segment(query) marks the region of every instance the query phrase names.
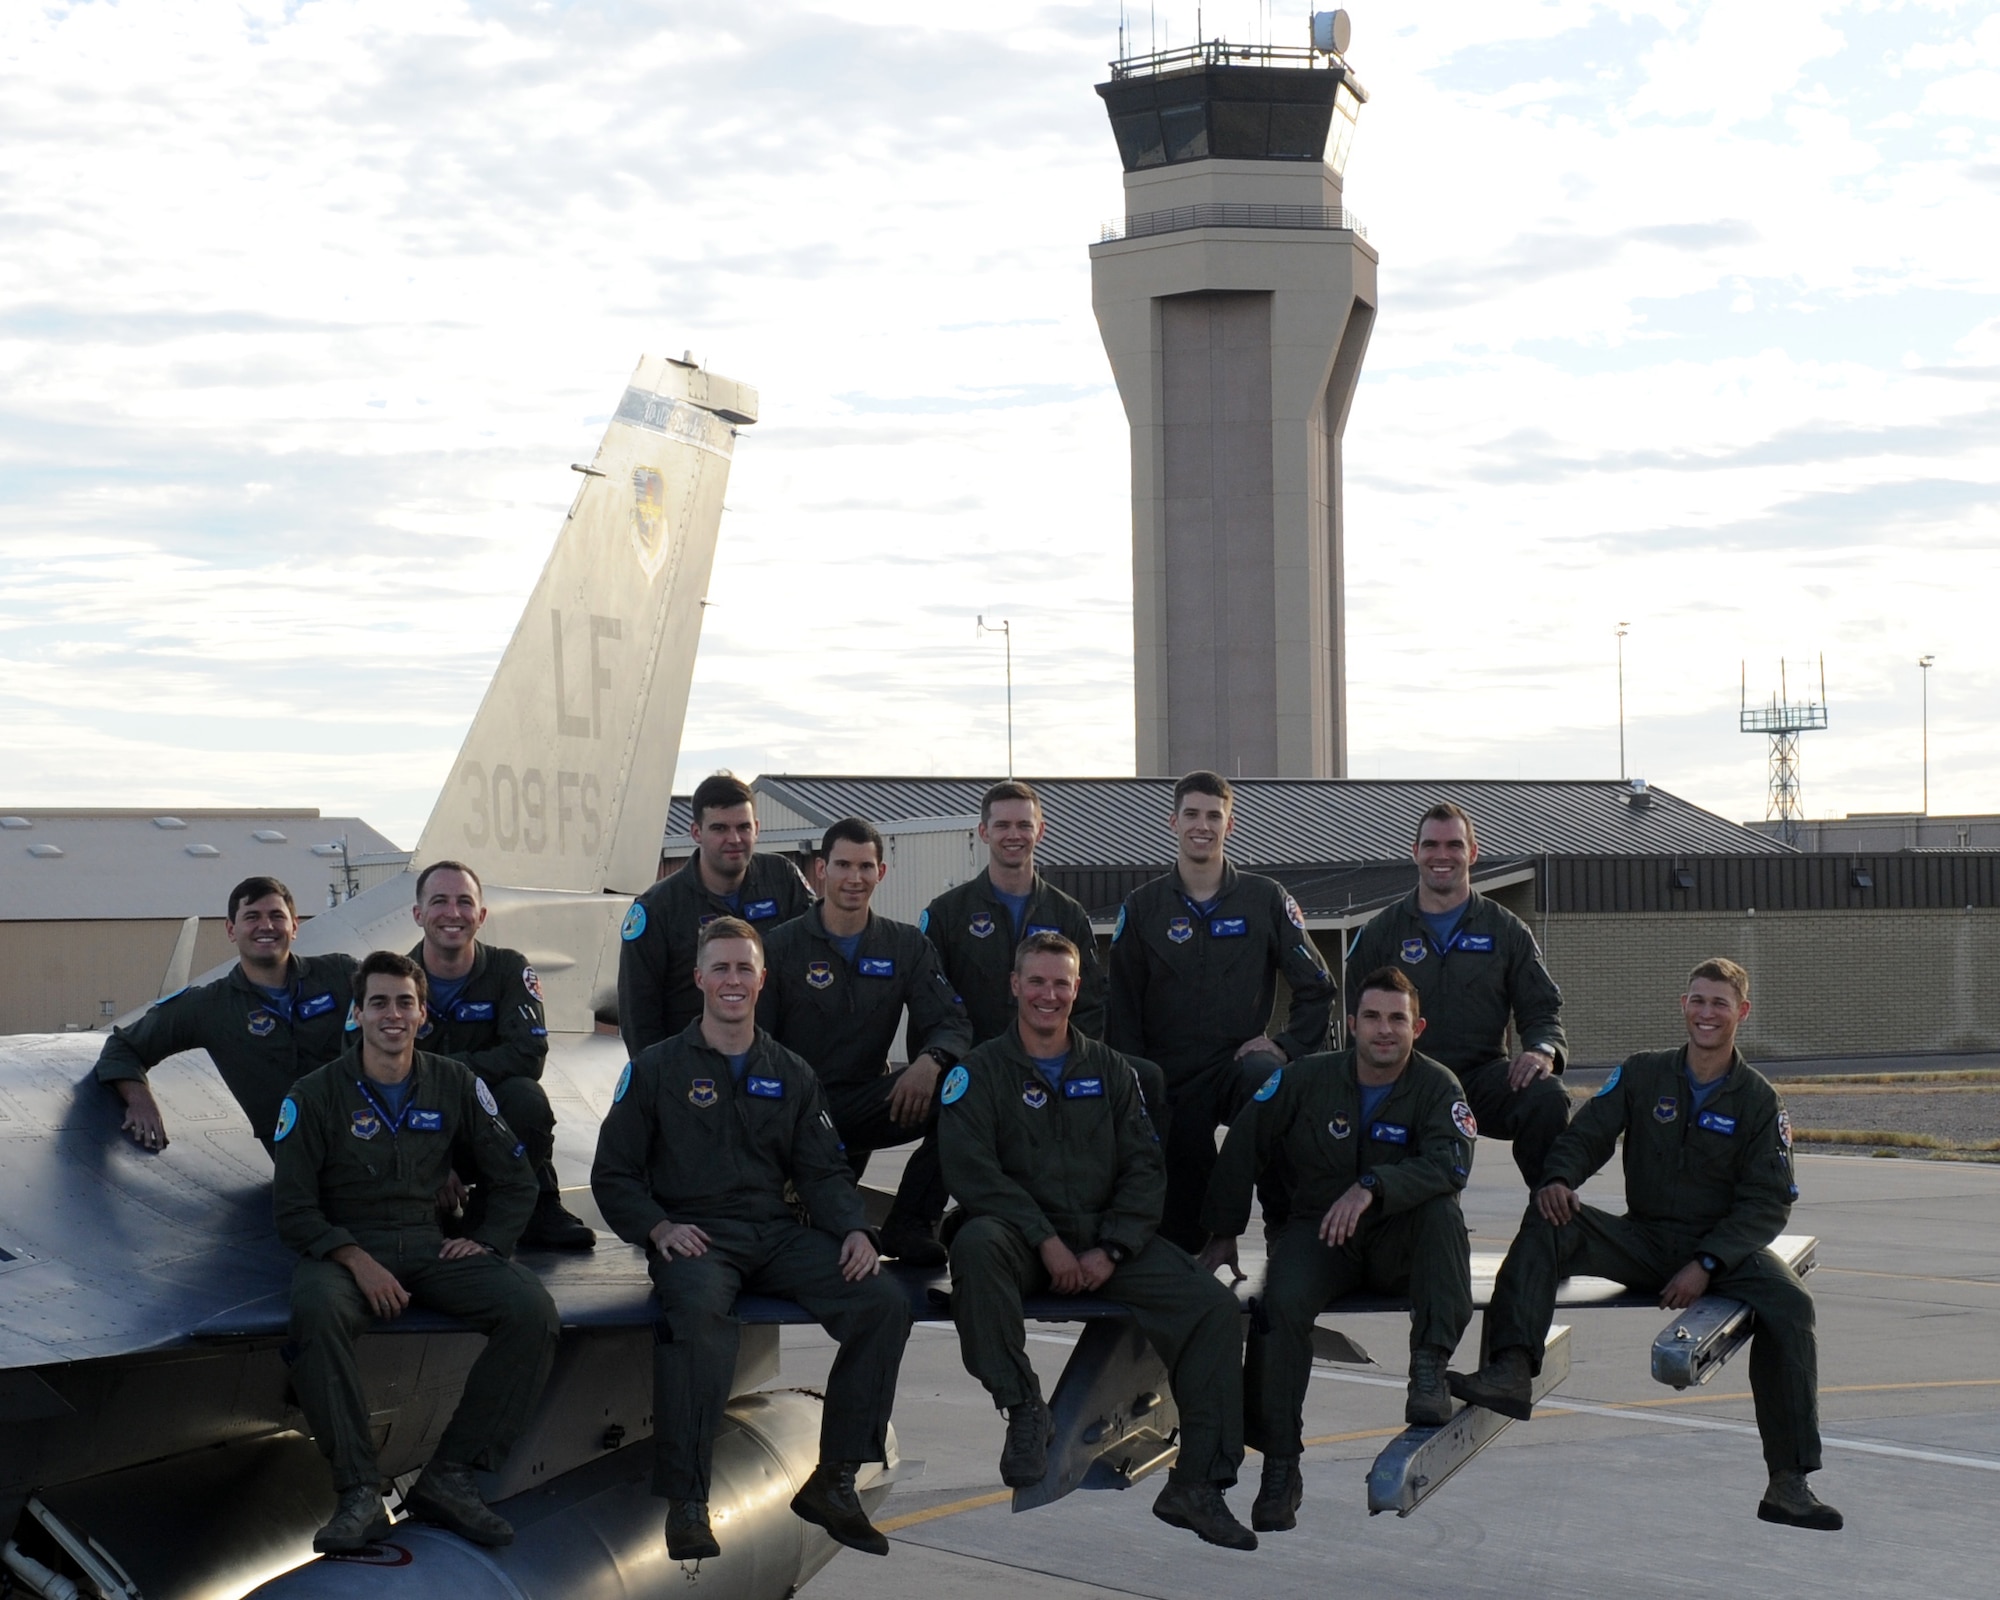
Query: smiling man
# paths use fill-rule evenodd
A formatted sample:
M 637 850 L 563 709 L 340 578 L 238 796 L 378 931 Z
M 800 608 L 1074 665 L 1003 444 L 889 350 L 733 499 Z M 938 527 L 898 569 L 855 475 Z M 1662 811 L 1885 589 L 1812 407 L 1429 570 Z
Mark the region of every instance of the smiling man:
M 1594 1274 L 1658 1296 L 1661 1307 L 1679 1311 L 1709 1292 L 1745 1303 L 1756 1315 L 1748 1372 L 1770 1484 L 1758 1508 L 1759 1519 L 1811 1529 L 1838 1530 L 1843 1518 L 1814 1495 L 1805 1478 L 1821 1466 L 1814 1306 L 1809 1290 L 1769 1246 L 1782 1230 L 1797 1196 L 1788 1119 L 1779 1095 L 1735 1047 L 1737 1031 L 1750 1010 L 1748 973 L 1731 959 L 1711 958 L 1694 967 L 1680 1001 L 1688 1041 L 1680 1049 L 1641 1053 L 1624 1060 L 1556 1142 L 1517 1236 L 1503 1263 L 1485 1321 L 1490 1363 L 1472 1376 L 1451 1375 L 1451 1390 L 1469 1402 L 1526 1420 L 1560 1278 Z M 1577 1190 L 1610 1159 L 1622 1136 L 1626 1214 L 1620 1217 L 1579 1202 Z
M 1451 802 L 1431 806 L 1420 819 L 1412 854 L 1419 878 L 1413 893 L 1372 917 L 1358 934 L 1346 964 L 1347 988 L 1384 966 L 1398 966 L 1416 985 L 1426 1022 L 1425 1051 L 1457 1075 L 1483 1134 L 1511 1141 L 1513 1159 L 1531 1189 L 1539 1183 L 1547 1152 L 1567 1124 L 1571 1102 L 1558 1079 L 1567 1058 L 1560 996 L 1529 927 L 1504 908 L 1471 888 L 1471 872 L 1481 854 L 1472 818 Z M 1510 1056 L 1507 1035 L 1511 1018 L 1522 1048 Z
M 930 942 L 915 926 L 874 915 L 871 900 L 888 870 L 881 833 L 863 819 L 847 818 L 830 825 L 823 839 L 824 899 L 801 917 L 771 934 L 765 944 L 770 971 L 757 1020 L 777 1041 L 805 1058 L 816 1071 L 857 1180 L 874 1150 L 916 1141 L 881 1234 L 884 1253 L 916 1266 L 939 1266 L 945 1258 L 934 1232 L 947 1198 L 938 1163 L 936 1141 L 937 1093 L 942 1076 L 971 1046 L 971 1023 Z M 906 1009 L 911 1060 L 893 1071 L 887 1057 Z
M 948 1075 L 942 1097 L 941 1134 L 945 1174 L 959 1203 L 950 1244 L 954 1312 L 964 1363 L 1009 1418 L 999 1471 L 1014 1488 L 1037 1484 L 1046 1476 L 1051 1417 L 1026 1352 L 1023 1295 L 1051 1291 L 1061 1294 L 1099 1292 L 1127 1308 L 1166 1364 L 1181 1417 L 1181 1449 L 1153 1509 L 1158 1518 L 1226 1548 L 1253 1550 L 1258 1542 L 1231 1514 L 1222 1491 L 1234 1483 L 1243 1456 L 1240 1315 L 1235 1296 L 1156 1230 L 1166 1187 L 1159 1147 L 1132 1066 L 1117 1052 L 1069 1027 L 1081 969 L 1077 949 L 1060 934 L 1037 932 L 1024 939 L 1015 956 L 1016 1023 L 1005 1035 L 978 1047 Z
M 1134 890 L 1121 907 L 1109 957 L 1108 1043 L 1123 1052 L 1157 1062 L 1165 1074 L 1167 1191 L 1161 1233 L 1188 1250 L 1202 1244 L 1198 1215 L 1216 1158 L 1215 1130 L 1228 1122 L 1275 1065 L 1324 1049 L 1335 988 L 1297 905 L 1277 881 L 1237 870 L 1224 851 L 1234 824 L 1234 789 L 1221 775 L 1199 770 L 1176 783 L 1169 825 L 1178 846 L 1174 870 Z M 1270 1035 L 1278 975 L 1291 987 L 1290 1007 L 1283 1030 Z
M 300 1254 L 291 1294 L 292 1383 L 313 1437 L 332 1467 L 339 1506 L 314 1541 L 320 1552 L 353 1552 L 389 1534 L 366 1392 L 354 1355 L 354 1340 L 375 1321 L 391 1321 L 413 1304 L 460 1318 L 488 1336 L 435 1454 L 404 1499 L 412 1514 L 486 1546 L 512 1542 L 512 1528 L 483 1504 L 471 1473 L 499 1468 L 531 1415 L 549 1371 L 560 1330 L 555 1306 L 535 1275 L 506 1259 L 534 1203 L 535 1185 L 519 1143 L 486 1085 L 461 1063 L 415 1050 L 426 1016 L 423 969 L 403 955 L 378 950 L 362 960 L 355 976 L 359 1043 L 293 1086 L 274 1119 L 274 1210 L 280 1238 Z M 434 1197 L 450 1173 L 454 1141 L 470 1145 L 490 1197 L 483 1221 L 468 1237 L 445 1240 L 438 1228 Z
M 98 1081 L 112 1085 L 126 1105 L 123 1129 L 140 1148 L 157 1152 L 170 1142 L 160 1108 L 147 1083 L 148 1070 L 174 1053 L 205 1049 L 257 1136 L 269 1148 L 281 1101 L 295 1079 L 339 1055 L 345 1047 L 355 960 L 346 954 L 296 956 L 291 947 L 299 924 L 291 892 L 277 879 L 260 876 L 243 880 L 230 891 L 225 929 L 239 960 L 221 979 L 162 998 L 131 1025 L 114 1029 L 105 1042 L 96 1067 Z
M 628 910 L 622 926 L 618 982 L 619 1032 L 632 1058 L 651 1045 L 677 1035 L 703 1012 L 694 977 L 695 952 L 701 928 L 719 916 L 737 916 L 765 934 L 804 913 L 813 895 L 788 857 L 757 853 L 758 828 L 752 791 L 740 780 L 724 772 L 705 779 L 693 791 L 690 833 L 696 844 L 695 854 L 680 868 L 642 893 Z
M 499 1103 L 501 1114 L 521 1139 L 538 1183 L 537 1202 L 519 1241 L 523 1248 L 588 1249 L 595 1245 L 595 1232 L 563 1206 L 554 1160 L 555 1115 L 540 1082 L 549 1049 L 540 978 L 522 953 L 486 944 L 478 938 L 488 914 L 478 873 L 459 861 L 440 861 L 427 866 L 417 879 L 413 916 L 423 935 L 409 955 L 424 967 L 429 1003 L 419 1042 L 427 1052 L 459 1061 L 486 1083 Z
M 722 1553 L 707 1514 L 713 1448 L 735 1370 L 739 1332 L 733 1305 L 745 1291 L 798 1300 L 840 1344 L 825 1387 L 819 1465 L 791 1501 L 793 1512 L 852 1548 L 886 1556 L 888 1540 L 871 1525 L 855 1491 L 857 1466 L 885 1459 L 887 1430 L 911 1314 L 901 1289 L 879 1276 L 877 1250 L 812 1067 L 756 1025 L 756 1005 L 766 980 L 764 952 L 756 931 L 741 919 L 719 918 L 700 933 L 696 973 L 703 1014 L 673 1039 L 651 1047 L 623 1070 L 601 1132 L 591 1181 L 600 1209 L 623 1240 L 644 1247 L 659 1309 L 654 1349 L 654 1494 L 668 1499 L 664 1538 L 672 1560 L 698 1560 Z
M 1293 1213 L 1269 1242 L 1261 1319 L 1254 1319 L 1246 1356 L 1247 1437 L 1265 1458 L 1251 1525 L 1260 1532 L 1292 1529 L 1302 1497 L 1303 1403 L 1309 1383 L 1314 1320 L 1338 1297 L 1364 1287 L 1412 1299 L 1407 1423 L 1435 1428 L 1449 1422 L 1453 1407 L 1445 1379 L 1448 1361 L 1472 1315 L 1469 1239 L 1458 1196 L 1468 1179 L 1476 1127 L 1456 1078 L 1414 1049 L 1425 1028 L 1415 987 L 1401 971 L 1386 967 L 1363 978 L 1349 1022 L 1354 1044 L 1344 1051 L 1305 1058 L 1273 1074 L 1231 1126 L 1209 1187 L 1202 1220 L 1214 1237 L 1200 1256 L 1203 1266 L 1236 1265 L 1236 1240 L 1248 1223 L 1255 1179 L 1275 1163 L 1282 1163 L 1293 1181 Z

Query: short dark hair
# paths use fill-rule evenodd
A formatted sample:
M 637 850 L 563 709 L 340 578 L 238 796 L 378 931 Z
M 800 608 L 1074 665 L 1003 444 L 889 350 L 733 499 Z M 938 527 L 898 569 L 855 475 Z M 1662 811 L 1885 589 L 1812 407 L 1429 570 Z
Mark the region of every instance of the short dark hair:
M 879 862 L 886 862 L 886 848 L 883 836 L 873 824 L 861 818 L 849 816 L 836 821 L 826 829 L 819 852 L 822 858 L 829 859 L 833 846 L 841 841 L 873 845 Z
M 1078 946 L 1066 936 L 1052 930 L 1043 929 L 1030 933 L 1022 939 L 1015 952 L 1013 970 L 1017 975 L 1023 970 L 1028 957 L 1039 954 L 1066 955 L 1081 968 L 1081 954 Z
M 1042 810 L 1040 796 L 1032 786 L 1022 781 L 1009 779 L 995 784 L 988 789 L 982 797 L 980 811 L 981 824 L 988 822 L 993 805 L 1001 801 L 1026 801 L 1033 805 L 1038 816 Z
M 262 899 L 274 894 L 280 896 L 296 920 L 296 906 L 291 892 L 285 884 L 274 877 L 260 875 L 245 879 L 233 887 L 228 898 L 228 921 L 234 922 L 242 905 Z
M 361 960 L 354 974 L 352 992 L 357 1004 L 365 1000 L 369 979 L 376 974 L 412 980 L 420 1003 L 428 1009 L 428 986 L 425 971 L 419 963 L 398 952 L 380 949 L 371 952 Z
M 1689 985 L 1698 979 L 1704 979 L 1728 985 L 1736 995 L 1740 1004 L 1750 998 L 1750 978 L 1746 969 L 1735 961 L 1722 957 L 1710 957 L 1701 962 L 1689 973 L 1687 981 Z
M 1233 807 L 1234 791 L 1229 781 L 1214 771 L 1202 769 L 1188 773 L 1177 782 L 1173 791 L 1173 803 L 1176 811 L 1188 793 L 1198 793 L 1220 799 L 1226 807 Z
M 764 949 L 761 937 L 755 927 L 747 921 L 733 916 L 718 916 L 703 924 L 698 934 L 696 956 L 698 965 L 710 944 L 722 940 L 744 940 L 750 942 L 757 950 L 760 962 L 764 959 Z
M 415 899 L 418 904 L 422 903 L 428 879 L 435 873 L 446 870 L 459 872 L 471 879 L 483 899 L 483 883 L 478 874 L 471 866 L 459 861 L 447 859 L 431 863 L 418 876 L 415 888 Z
M 1415 985 L 1408 975 L 1399 968 L 1385 965 L 1372 971 L 1358 983 L 1349 1004 L 1357 1007 L 1361 996 L 1368 991 L 1386 991 L 1400 993 L 1408 998 L 1413 1021 L 1421 1016 L 1421 997 Z
M 714 809 L 730 809 L 743 805 L 755 806 L 755 797 L 750 788 L 732 774 L 716 773 L 703 780 L 695 789 L 691 800 L 692 824 L 697 830 L 701 825 L 706 811 Z
M 1476 833 L 1473 821 L 1469 814 L 1453 802 L 1441 801 L 1429 807 L 1420 817 L 1413 840 L 1413 848 L 1420 843 L 1424 826 L 1429 823 L 1455 821 L 1462 824 L 1469 847 L 1476 844 Z

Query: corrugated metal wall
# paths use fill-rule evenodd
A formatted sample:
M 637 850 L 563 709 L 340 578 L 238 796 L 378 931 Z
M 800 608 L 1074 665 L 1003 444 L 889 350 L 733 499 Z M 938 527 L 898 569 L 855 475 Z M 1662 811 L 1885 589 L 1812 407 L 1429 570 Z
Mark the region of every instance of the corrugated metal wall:
M 1860 855 L 1732 856 L 1547 856 L 1542 859 L 1537 910 L 1554 914 L 1657 912 L 1958 909 L 2000 907 L 2000 852 Z

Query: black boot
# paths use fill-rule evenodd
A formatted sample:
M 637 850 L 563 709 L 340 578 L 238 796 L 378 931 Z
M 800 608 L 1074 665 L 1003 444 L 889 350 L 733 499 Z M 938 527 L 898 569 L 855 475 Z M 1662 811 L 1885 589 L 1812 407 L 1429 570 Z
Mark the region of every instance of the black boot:
M 936 1226 L 908 1215 L 891 1214 L 885 1221 L 881 1231 L 881 1254 L 908 1266 L 928 1269 L 944 1266 L 949 1254 L 936 1236 Z
M 594 1231 L 562 1205 L 560 1191 L 545 1189 L 539 1192 L 533 1212 L 519 1239 L 519 1247 L 526 1249 L 587 1250 L 594 1248 L 596 1237 Z
M 1532 1413 L 1532 1382 L 1531 1361 L 1527 1350 L 1516 1347 L 1496 1352 L 1484 1367 L 1472 1375 L 1449 1373 L 1446 1380 L 1451 1394 L 1462 1400 L 1519 1420 L 1529 1420 Z
M 469 1468 L 433 1459 L 408 1494 L 405 1502 L 414 1519 L 442 1526 L 468 1540 L 486 1546 L 502 1546 L 513 1542 L 514 1532 L 510 1524 L 489 1509 L 483 1501 Z
M 1287 1531 L 1296 1527 L 1296 1513 L 1302 1502 L 1302 1481 L 1298 1456 L 1282 1457 L 1267 1455 L 1264 1459 L 1260 1487 L 1252 1507 L 1251 1526 L 1256 1532 Z
M 671 1499 L 664 1529 L 669 1558 L 677 1562 L 693 1561 L 720 1556 L 721 1550 L 711 1531 L 706 1501 Z
M 792 1511 L 803 1520 L 819 1526 L 840 1543 L 861 1552 L 887 1556 L 890 1542 L 871 1524 L 855 1490 L 856 1463 L 820 1464 L 791 1502 Z
M 1227 1506 L 1220 1486 L 1215 1483 L 1179 1484 L 1169 1480 L 1152 1507 L 1155 1516 L 1169 1525 L 1195 1532 L 1204 1542 L 1226 1548 L 1248 1551 L 1258 1548 L 1257 1536 L 1238 1522 Z
M 1425 1427 L 1441 1427 L 1450 1422 L 1453 1412 L 1452 1394 L 1446 1382 L 1446 1368 L 1450 1352 L 1425 1346 L 1412 1352 L 1405 1415 L 1408 1425 Z
M 1007 1434 L 1000 1460 L 1000 1473 L 1003 1483 L 1014 1488 L 1029 1487 L 1040 1483 L 1046 1475 L 1048 1447 L 1053 1437 L 1052 1421 L 1046 1403 L 1037 1395 L 1009 1409 Z
M 1759 1520 L 1820 1531 L 1839 1531 L 1844 1525 L 1844 1519 L 1838 1511 L 1817 1498 L 1806 1482 L 1806 1474 L 1795 1469 L 1771 1473 L 1769 1486 L 1757 1509 Z
M 320 1553 L 344 1554 L 357 1552 L 390 1536 L 391 1524 L 382 1497 L 374 1486 L 351 1487 L 341 1492 L 334 1517 L 314 1536 L 313 1549 Z

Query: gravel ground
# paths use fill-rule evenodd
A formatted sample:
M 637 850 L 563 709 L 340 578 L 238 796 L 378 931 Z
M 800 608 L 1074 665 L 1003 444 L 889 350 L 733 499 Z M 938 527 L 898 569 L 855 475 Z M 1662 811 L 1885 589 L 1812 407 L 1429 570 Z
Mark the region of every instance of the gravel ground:
M 1784 1097 L 1800 1149 L 1860 1151 L 1877 1147 L 1865 1140 L 1821 1141 L 1807 1136 L 1815 1132 L 1884 1133 L 1928 1137 L 1953 1148 L 2000 1142 L 2000 1080 L 1967 1084 L 1864 1084 L 1787 1081 L 1779 1067 L 1768 1068 Z M 1883 1149 L 1920 1158 L 1932 1153 L 1930 1147 L 1884 1144 Z M 1972 1152 L 1979 1159 L 2000 1162 L 2000 1150 Z

